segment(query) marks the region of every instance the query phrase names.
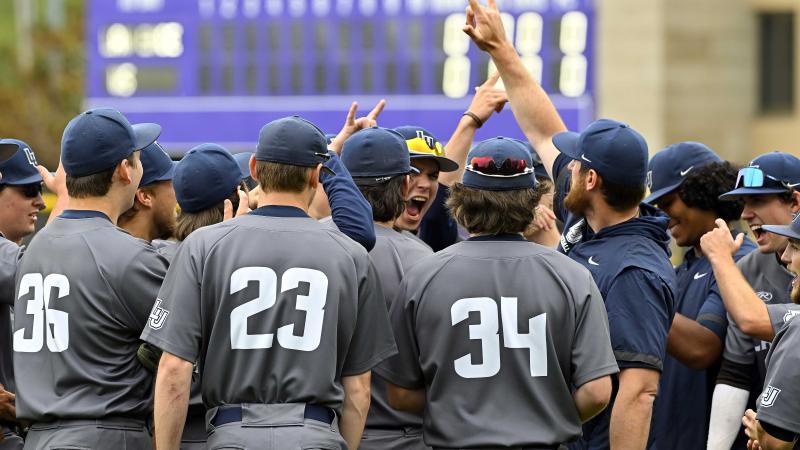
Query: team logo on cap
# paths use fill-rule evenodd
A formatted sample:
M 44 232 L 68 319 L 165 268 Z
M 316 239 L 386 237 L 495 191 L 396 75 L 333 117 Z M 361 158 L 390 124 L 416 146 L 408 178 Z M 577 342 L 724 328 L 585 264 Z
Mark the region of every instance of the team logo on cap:
M 157 299 L 151 312 L 149 316 L 148 325 L 151 328 L 157 330 L 162 328 L 170 312 L 159 305 L 163 304 L 161 299 Z
M 765 408 L 773 406 L 776 400 L 781 392 L 781 389 L 776 388 L 770 385 L 768 385 L 761 396 L 761 400 L 760 405 Z
M 651 170 L 647 172 L 646 179 L 646 186 L 648 190 L 651 190 L 652 189 L 653 181 L 653 175 L 652 170 Z
M 33 152 L 30 148 L 24 146 L 23 150 L 26 156 L 29 163 L 33 166 L 37 166 L 37 162 L 35 156 Z
M 428 146 L 432 150 L 436 148 L 435 143 L 435 139 L 431 136 L 425 135 L 423 131 L 421 130 L 417 130 L 416 132 L 417 138 L 422 139 Z

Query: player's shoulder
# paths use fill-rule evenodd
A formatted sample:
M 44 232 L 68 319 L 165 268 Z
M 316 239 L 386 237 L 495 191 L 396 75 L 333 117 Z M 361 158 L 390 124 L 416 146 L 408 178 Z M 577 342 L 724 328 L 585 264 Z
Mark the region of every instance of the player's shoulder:
M 765 254 L 757 250 L 753 250 L 743 255 L 736 261 L 737 267 L 746 275 L 755 271 L 762 271 L 765 267 L 778 262 L 773 253 Z
M 394 252 L 400 255 L 408 255 L 412 257 L 418 258 L 429 255 L 433 253 L 432 249 L 421 241 L 417 239 L 410 237 L 410 233 L 399 232 L 390 228 L 377 225 L 375 226 L 376 238 L 376 246 L 384 246 L 392 248 Z

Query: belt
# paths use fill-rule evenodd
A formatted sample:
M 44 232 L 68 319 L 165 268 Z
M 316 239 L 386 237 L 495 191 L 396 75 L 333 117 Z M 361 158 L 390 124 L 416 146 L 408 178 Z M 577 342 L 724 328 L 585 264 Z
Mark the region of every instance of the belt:
M 225 424 L 242 421 L 242 407 L 237 405 L 233 405 L 220 408 L 211 422 L 213 426 L 218 427 Z M 304 418 L 323 422 L 329 425 L 334 421 L 335 413 L 329 408 L 311 404 L 305 405 Z

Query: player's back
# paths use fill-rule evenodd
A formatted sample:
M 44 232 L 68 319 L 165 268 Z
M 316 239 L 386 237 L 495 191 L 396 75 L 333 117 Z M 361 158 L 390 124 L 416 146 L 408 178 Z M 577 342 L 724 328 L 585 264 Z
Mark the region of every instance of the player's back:
M 146 242 L 133 237 L 95 213 L 81 218 L 57 218 L 35 236 L 21 261 L 16 282 L 18 295 L 15 306 L 14 363 L 18 389 L 17 410 L 19 418 L 37 421 L 60 419 L 100 418 L 111 416 L 146 418 L 151 410 L 152 377 L 136 359 L 136 352 L 140 344 L 138 337 L 145 324 L 166 269 L 166 263 Z
M 434 447 L 457 448 L 475 446 L 535 446 L 566 442 L 580 435 L 581 424 L 572 396 L 572 387 L 617 371 L 608 336 L 608 325 L 601 297 L 588 271 L 566 257 L 536 244 L 521 242 L 514 238 L 469 239 L 421 261 L 406 275 L 401 292 L 406 301 L 404 313 L 412 327 L 416 342 L 404 342 L 405 336 L 396 335 L 402 355 L 376 370 L 394 383 L 408 388 L 426 387 L 425 442 Z M 401 360 L 407 347 L 417 345 L 420 373 L 414 373 L 413 364 Z M 393 321 L 397 313 L 397 303 L 393 308 Z
M 365 309 L 364 302 L 382 302 L 379 286 L 366 251 L 353 241 L 308 217 L 277 217 L 252 214 L 195 231 L 181 245 L 169 271 L 193 270 L 200 282 L 200 311 L 173 310 L 172 298 L 184 290 L 167 279 L 160 295 L 168 312 L 167 320 L 198 321 L 197 334 L 205 337 L 196 356 L 181 346 L 164 346 L 165 350 L 191 361 L 198 358 L 203 379 L 203 397 L 207 406 L 243 403 L 312 403 L 340 410 L 343 394 L 340 377 L 366 372 L 375 364 L 372 353 L 364 360 L 362 348 L 373 348 L 372 335 L 387 337 L 370 327 L 387 327 L 386 317 L 364 327 L 362 321 L 374 318 Z M 158 332 L 146 330 L 145 339 L 160 339 Z

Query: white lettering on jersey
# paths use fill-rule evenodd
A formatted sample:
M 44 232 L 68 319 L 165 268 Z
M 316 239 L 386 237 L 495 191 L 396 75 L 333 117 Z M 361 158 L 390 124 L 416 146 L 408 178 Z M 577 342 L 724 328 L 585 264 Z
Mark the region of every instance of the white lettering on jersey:
M 463 355 L 454 361 L 454 367 L 457 374 L 464 378 L 487 378 L 497 374 L 501 368 L 499 327 L 500 317 L 502 318 L 504 347 L 512 349 L 521 348 L 529 348 L 530 374 L 533 377 L 547 376 L 546 321 L 546 313 L 528 319 L 529 332 L 521 335 L 517 328 L 517 309 L 518 299 L 514 297 L 501 297 L 500 315 L 495 300 L 488 297 L 459 299 L 451 306 L 451 325 L 454 326 L 468 318 L 470 312 L 478 312 L 480 317 L 480 323 L 469 325 L 469 339 L 481 341 L 482 364 L 474 364 L 472 354 Z
M 24 327 L 14 332 L 13 339 L 13 349 L 17 352 L 37 352 L 41 351 L 46 340 L 48 350 L 52 352 L 63 352 L 69 348 L 69 340 L 68 313 L 50 308 L 52 290 L 57 292 L 56 298 L 60 299 L 70 294 L 70 285 L 68 279 L 62 274 L 50 274 L 44 277 L 39 273 L 27 273 L 20 280 L 20 287 L 18 298 L 28 295 L 33 290 L 33 297 L 27 301 L 25 315 L 33 316 L 30 337 L 25 337 L 26 331 Z M 17 320 L 24 321 L 22 312 L 17 312 Z
M 790 310 L 785 314 L 783 318 L 784 324 L 789 323 L 795 316 L 800 315 L 800 310 Z
M 306 320 L 303 334 L 299 336 L 294 334 L 294 323 L 277 328 L 277 339 L 280 346 L 286 349 L 302 351 L 312 351 L 317 349 L 320 343 L 328 288 L 328 278 L 322 271 L 305 268 L 290 268 L 281 277 L 281 292 L 289 291 L 297 288 L 301 282 L 308 283 L 308 295 L 297 295 L 296 308 L 305 312 Z M 255 349 L 272 348 L 274 333 L 250 334 L 247 329 L 248 318 L 273 307 L 277 300 L 277 275 L 272 269 L 265 267 L 244 267 L 236 270 L 231 276 L 230 295 L 234 294 L 246 288 L 250 282 L 256 282 L 258 286 L 258 297 L 234 308 L 230 316 L 230 336 L 232 349 Z
M 154 306 L 149 316 L 148 325 L 151 329 L 157 330 L 162 328 L 167 318 L 170 313 L 169 311 L 161 307 L 163 301 L 160 299 L 156 299 Z
M 757 292 L 757 296 L 763 301 L 765 302 L 769 302 L 773 299 L 773 295 L 771 292 L 763 291 L 759 291 L 761 292 Z
M 781 389 L 776 388 L 770 385 L 768 385 L 762 394 L 761 399 L 760 406 L 767 408 L 773 406 L 778 397 L 781 392 Z

